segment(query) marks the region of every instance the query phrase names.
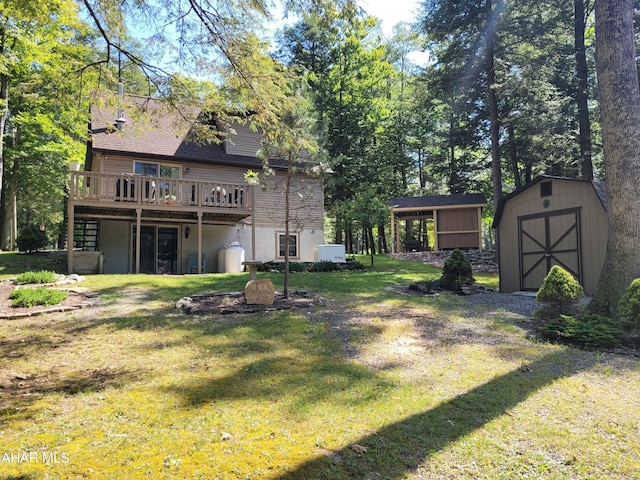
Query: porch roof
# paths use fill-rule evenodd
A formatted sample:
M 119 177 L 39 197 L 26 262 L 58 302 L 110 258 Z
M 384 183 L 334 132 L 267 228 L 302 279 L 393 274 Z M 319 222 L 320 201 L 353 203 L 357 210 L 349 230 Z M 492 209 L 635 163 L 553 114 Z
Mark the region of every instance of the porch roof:
M 434 210 L 456 208 L 485 207 L 487 204 L 486 198 L 483 194 L 477 193 L 472 194 L 460 194 L 414 197 L 397 197 L 389 199 L 388 203 L 393 213 L 398 217 L 408 217 L 415 216 L 420 213 L 425 214 Z

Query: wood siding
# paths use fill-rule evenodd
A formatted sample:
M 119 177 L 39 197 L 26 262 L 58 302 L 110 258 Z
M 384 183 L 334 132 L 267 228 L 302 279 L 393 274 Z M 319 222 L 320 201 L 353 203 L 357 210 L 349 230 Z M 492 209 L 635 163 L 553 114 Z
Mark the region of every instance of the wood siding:
M 229 154 L 256 157 L 261 147 L 259 134 L 253 131 L 247 126 L 234 123 L 231 127 L 235 134 L 231 132 L 229 137 L 225 142 L 225 151 Z
M 437 216 L 436 221 L 437 248 L 441 250 L 460 248 L 480 249 L 482 246 L 480 222 L 480 218 L 481 214 L 478 207 L 472 208 L 460 208 L 440 210 L 436 212 Z
M 550 227 L 552 232 L 565 232 L 566 236 L 549 240 L 557 251 L 567 251 L 557 255 L 580 272 L 585 293 L 589 294 L 594 293 L 603 264 L 606 251 L 608 228 L 607 214 L 591 183 L 572 180 L 552 179 L 552 195 L 542 197 L 539 183 L 535 183 L 518 194 L 506 201 L 497 230 L 499 245 L 500 267 L 500 291 L 505 292 L 514 292 L 524 288 L 535 291 L 545 276 L 539 271 L 533 272 L 523 286 L 522 281 L 523 274 L 530 270 L 533 265 L 530 258 L 523 258 L 523 249 L 525 254 L 539 247 L 530 237 L 541 238 L 548 233 L 544 229 Z M 579 229 L 574 234 L 571 228 L 576 216 L 562 213 L 572 211 L 579 211 Z M 521 233 L 523 220 L 532 237 Z M 578 258 L 574 259 L 569 251 L 578 247 Z

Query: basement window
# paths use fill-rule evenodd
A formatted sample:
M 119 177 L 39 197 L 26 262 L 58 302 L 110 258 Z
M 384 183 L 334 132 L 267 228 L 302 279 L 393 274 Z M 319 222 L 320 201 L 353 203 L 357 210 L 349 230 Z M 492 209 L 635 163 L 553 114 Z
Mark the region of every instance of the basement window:
M 298 247 L 298 235 L 292 232 L 289 236 L 289 258 L 299 258 Z M 286 235 L 282 233 L 277 233 L 277 246 L 278 250 L 277 254 L 277 258 L 282 259 L 285 257 L 286 245 Z
M 552 196 L 552 182 L 548 181 L 550 182 L 544 182 L 540 184 L 540 193 L 541 197 L 545 197 Z

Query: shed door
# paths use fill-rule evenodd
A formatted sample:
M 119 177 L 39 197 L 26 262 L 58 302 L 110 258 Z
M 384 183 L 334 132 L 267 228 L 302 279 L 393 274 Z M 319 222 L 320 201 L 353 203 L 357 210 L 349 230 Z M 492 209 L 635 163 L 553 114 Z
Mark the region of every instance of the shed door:
M 536 291 L 553 265 L 559 265 L 572 274 L 582 284 L 580 235 L 580 209 L 572 209 L 519 217 L 520 285 L 521 290 Z

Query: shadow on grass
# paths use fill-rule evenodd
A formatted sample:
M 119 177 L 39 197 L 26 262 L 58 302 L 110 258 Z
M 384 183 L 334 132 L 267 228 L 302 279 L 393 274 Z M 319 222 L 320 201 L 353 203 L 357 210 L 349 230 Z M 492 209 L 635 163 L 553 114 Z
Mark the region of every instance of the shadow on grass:
M 100 368 L 72 372 L 62 378 L 47 372 L 35 375 L 13 376 L 1 380 L 0 389 L 4 394 L 0 397 L 0 425 L 5 422 L 31 418 L 36 414 L 28 407 L 42 397 L 53 394 L 74 395 L 91 392 L 99 392 L 109 388 L 118 387 L 138 380 L 143 377 L 143 372 L 109 368 Z
M 288 480 L 376 478 L 399 479 L 416 470 L 433 455 L 464 436 L 505 414 L 539 390 L 559 379 L 573 375 L 592 366 L 591 362 L 572 363 L 572 354 L 559 352 L 551 354 L 490 381 L 432 409 L 406 418 L 359 439 L 354 443 L 368 448 L 366 453 L 358 454 L 349 446 L 303 464 L 288 473 L 278 476 L 277 480 Z

